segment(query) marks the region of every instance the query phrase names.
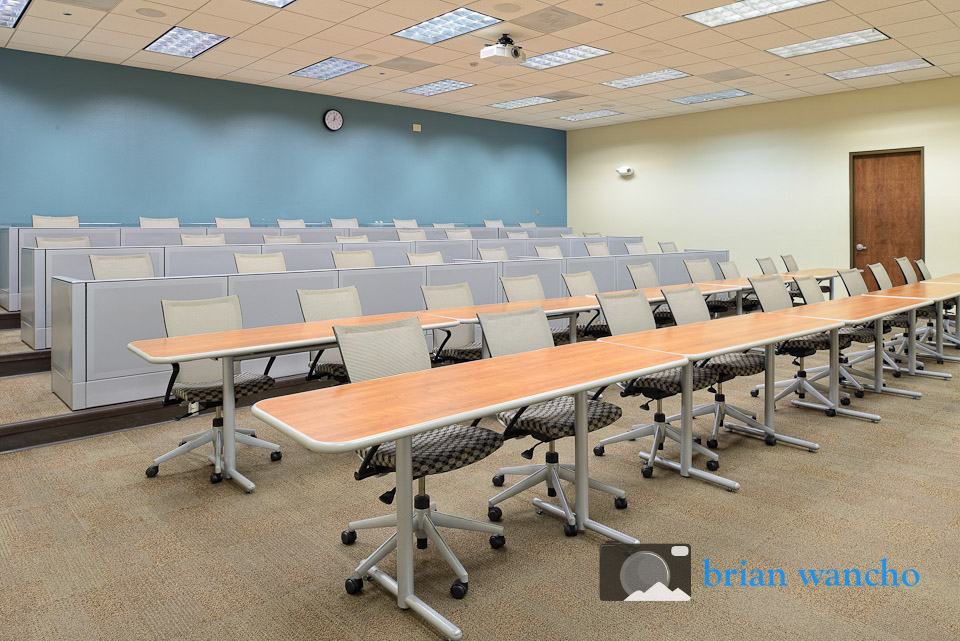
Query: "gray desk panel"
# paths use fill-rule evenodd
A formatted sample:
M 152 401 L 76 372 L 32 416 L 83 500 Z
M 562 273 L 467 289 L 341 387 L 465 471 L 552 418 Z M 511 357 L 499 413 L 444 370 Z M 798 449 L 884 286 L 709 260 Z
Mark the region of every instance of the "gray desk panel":
M 446 264 L 458 259 L 466 259 L 468 260 L 477 258 L 475 246 L 478 241 L 464 240 L 428 240 L 426 241 L 414 241 L 414 253 L 421 253 L 440 252 Z
M 542 247 L 559 246 L 564 257 L 571 256 L 571 241 L 576 239 L 552 238 L 544 239 L 532 239 L 524 241 L 526 244 L 526 256 L 535 257 L 539 256 L 535 248 L 539 246 Z M 582 255 L 586 255 L 586 250 L 582 249 Z
M 364 315 L 370 315 L 406 311 L 415 311 L 422 310 L 424 306 L 420 286 L 426 284 L 426 266 L 407 266 L 400 267 L 382 267 L 349 269 L 339 270 L 339 287 L 356 286 L 359 294 Z
M 510 259 L 514 260 L 521 256 L 527 255 L 527 246 L 528 240 L 520 239 L 493 239 L 475 241 L 478 248 L 483 248 L 488 249 L 501 247 L 505 249 Z M 473 257 L 479 259 L 479 253 Z
M 154 246 L 181 245 L 181 234 L 200 235 L 204 231 L 194 228 L 121 228 L 121 245 L 128 246 Z
M 648 263 L 652 263 L 660 279 L 659 262 L 660 254 L 640 254 L 642 255 L 615 256 L 617 285 L 615 290 L 626 290 L 634 288 L 634 284 L 626 265 Z M 661 284 L 664 281 L 660 280 Z
M 594 257 L 584 256 L 582 257 L 573 257 L 564 259 L 564 273 L 576 273 L 588 271 L 592 273 L 600 292 L 616 291 L 619 289 L 617 275 L 617 257 L 612 256 L 604 257 Z M 569 295 L 564 284 L 563 291 L 564 296 Z
M 310 227 L 308 228 L 283 228 L 279 230 L 280 235 L 295 235 L 300 236 L 302 243 L 336 243 L 336 235 L 347 236 L 351 230 L 346 228 L 322 228 Z
M 73 410 L 86 408 L 85 383 L 86 364 L 85 360 L 86 282 L 56 279 L 51 280 L 52 298 L 51 382 L 53 392 Z
M 661 254 L 659 258 L 658 275 L 661 285 L 671 285 L 689 283 L 690 279 L 684 264 L 682 260 L 691 258 L 691 255 L 685 252 L 679 252 L 675 253 L 667 253 Z
M 497 263 L 501 266 L 501 275 L 505 277 L 515 277 L 535 274 L 539 276 L 546 298 L 555 298 L 564 296 L 565 288 L 562 282 L 561 274 L 565 259 L 531 259 L 527 260 L 510 261 Z M 506 300 L 504 296 L 501 300 Z
M 398 241 L 399 239 L 395 228 L 391 227 L 387 228 L 375 228 L 366 227 L 360 228 L 350 229 L 350 236 L 357 236 L 366 235 L 369 241 L 373 242 L 378 241 Z
M 435 286 L 440 285 L 451 285 L 465 282 L 469 284 L 475 305 L 497 303 L 500 299 L 500 289 L 498 264 L 493 262 L 479 262 L 475 263 L 462 263 L 451 265 L 427 265 L 427 285 Z
M 11 282 L 12 275 L 16 270 L 18 255 L 17 257 L 16 233 L 11 234 L 11 228 L 0 228 L 0 307 L 9 310 L 10 304 Z
M 612 255 L 627 255 L 628 253 L 625 246 L 625 243 L 634 243 L 643 242 L 643 236 L 607 236 L 605 238 L 608 247 Z
M 426 232 L 426 238 L 429 240 L 446 240 L 447 238 L 444 228 L 437 228 L 430 227 L 426 228 L 420 228 Z
M 237 274 L 234 253 L 248 253 L 257 254 L 261 253 L 261 245 L 218 245 L 216 246 L 171 246 L 166 248 L 165 255 L 165 275 L 170 276 L 186 276 L 212 274 Z
M 503 228 L 472 227 L 469 227 L 473 240 L 490 239 L 498 239 L 500 236 L 499 230 Z
M 531 238 L 559 238 L 565 234 L 570 234 L 574 233 L 572 227 L 551 227 L 546 227 L 527 228 L 528 232 L 534 232 L 530 234 Z
M 309 243 L 311 244 L 277 245 L 264 245 L 261 249 L 263 254 L 282 252 L 287 271 L 306 270 L 333 269 L 334 267 L 331 250 L 339 250 L 342 245 L 338 243 Z
M 361 243 L 347 243 L 343 245 L 343 251 L 349 251 L 372 250 L 376 266 L 408 266 L 409 262 L 406 253 L 414 253 L 414 242 L 404 242 L 396 241 L 392 242 L 384 241 L 379 242 Z
M 222 228 L 208 229 L 206 233 L 209 235 L 223 234 L 227 245 L 244 244 L 264 244 L 263 237 L 265 234 L 270 235 L 279 235 L 279 228 L 261 227 L 253 228 Z

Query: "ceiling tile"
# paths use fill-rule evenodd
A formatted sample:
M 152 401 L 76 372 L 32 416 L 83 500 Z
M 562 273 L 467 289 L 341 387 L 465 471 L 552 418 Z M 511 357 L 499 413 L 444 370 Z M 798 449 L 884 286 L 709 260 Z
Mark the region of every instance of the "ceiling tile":
M 341 0 L 297 0 L 284 8 L 284 11 L 302 14 L 336 23 L 346 20 L 364 11 L 363 7 L 356 4 L 345 2 Z
M 25 15 L 20 20 L 17 26 L 17 31 L 24 31 L 76 39 L 80 39 L 89 32 L 90 26 L 72 23 Z
M 198 31 L 230 37 L 236 36 L 250 27 L 248 23 L 242 22 L 208 14 L 196 12 L 179 22 L 178 26 Z
M 298 34 L 305 36 L 312 36 L 327 28 L 331 27 L 334 23 L 332 22 L 285 11 L 280 11 L 259 23 L 262 26 Z
M 256 24 L 281 11 L 280 9 L 259 3 L 246 0 L 208 0 L 199 10 L 206 14 L 251 24 Z
M 287 47 L 303 39 L 302 35 L 261 26 L 257 25 L 249 28 L 240 34 L 238 34 L 242 39 L 278 47 Z
M 600 17 L 598 21 L 626 30 L 635 30 L 659 24 L 677 19 L 676 15 L 649 5 L 643 4 L 627 9 Z M 692 30 L 703 29 L 702 25 L 693 24 Z M 682 19 L 686 23 L 691 23 L 690 20 Z M 642 34 L 652 38 L 656 36 Z M 663 37 L 671 37 L 667 35 Z
M 78 25 L 95 26 L 108 12 L 72 5 L 66 6 L 62 3 L 45 0 L 32 0 L 28 6 L 26 15 L 62 21 Z M 69 16 L 62 15 L 66 12 L 72 14 Z

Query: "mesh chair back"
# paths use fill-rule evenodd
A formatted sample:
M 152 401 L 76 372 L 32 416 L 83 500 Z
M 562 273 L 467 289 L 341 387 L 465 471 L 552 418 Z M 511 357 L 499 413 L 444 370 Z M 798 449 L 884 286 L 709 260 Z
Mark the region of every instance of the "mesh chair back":
M 425 231 L 421 229 L 397 229 L 398 240 L 403 241 L 414 241 L 425 240 L 427 239 Z
M 288 235 L 282 236 L 264 235 L 263 238 L 264 244 L 301 244 L 301 239 L 300 235 Z
M 341 243 L 365 243 L 369 242 L 367 235 L 358 235 L 356 236 L 335 236 L 336 242 Z
M 297 289 L 298 296 L 303 317 L 306 322 L 311 322 L 359 317 L 363 315 L 359 295 L 355 286 L 321 290 L 309 290 Z
M 516 232 L 512 232 L 508 231 L 507 236 L 508 239 L 529 239 L 529 234 L 525 231 Z
M 494 314 L 481 313 L 477 314 L 486 345 L 491 357 L 505 356 L 534 350 L 550 348 L 554 346 L 553 338 L 547 318 L 542 308 L 538 306 L 532 308 L 510 312 Z
M 584 243 L 584 244 L 589 256 L 610 256 L 609 248 L 606 243 Z
M 364 326 L 334 326 L 334 331 L 349 379 L 353 383 L 430 369 L 431 362 L 424 332 L 415 316 L 403 320 Z
M 433 223 L 434 228 L 442 228 L 446 229 L 451 228 L 455 228 L 455 224 L 453 223 Z
M 286 272 L 286 267 L 283 253 L 277 252 L 276 253 L 258 254 L 234 253 L 238 274 L 260 273 L 271 272 Z
M 760 303 L 761 308 L 763 312 L 770 312 L 785 309 L 789 309 L 793 307 L 792 300 L 781 278 L 775 275 L 768 275 L 770 276 L 750 277 L 749 281 Z
M 772 258 L 768 257 L 762 258 L 756 258 L 763 275 L 769 275 L 778 274 L 779 272 Z
M 114 279 L 151 278 L 155 276 L 153 262 L 149 254 L 137 254 L 133 255 L 105 255 L 101 256 L 93 255 L 89 256 L 93 274 L 95 280 Z
M 840 276 L 848 293 L 849 296 L 855 296 L 867 294 L 869 290 L 863 277 L 858 269 L 847 269 L 843 270 L 837 270 Z
M 740 278 L 741 275 L 737 266 L 733 261 L 722 261 L 718 263 L 719 268 L 724 279 L 729 279 Z
M 350 251 L 345 251 L 331 250 L 336 269 L 375 267 L 375 260 L 372 250 Z
M 675 242 L 671 241 L 665 242 L 658 242 L 662 253 L 678 252 L 679 250 Z
M 573 233 L 575 234 L 561 234 L 561 238 L 579 238 L 583 237 L 582 235 L 578 233 Z
M 627 254 L 630 255 L 647 254 L 648 252 L 644 242 L 637 242 L 635 243 L 624 243 Z
M 602 238 L 603 236 L 604 235 L 598 232 L 585 232 L 582 237 L 589 238 Z
M 651 330 L 656 328 L 654 317 L 649 302 L 643 292 L 637 291 L 630 292 L 597 294 L 597 298 L 600 304 L 602 312 L 612 335 L 619 335 Z
M 875 263 L 873 264 L 867 264 L 869 269 L 876 281 L 880 290 L 888 289 L 893 287 L 892 282 L 882 263 Z
M 356 218 L 346 219 L 334 218 L 329 219 L 331 223 L 331 227 L 338 228 L 358 228 L 359 226 L 358 220 Z
M 626 265 L 636 289 L 642 289 L 659 286 L 659 280 L 655 269 L 652 263 L 640 263 L 642 264 Z
M 139 217 L 139 223 L 141 228 L 177 228 L 180 226 L 179 219 L 175 217 L 173 218 L 155 218 Z
M 793 277 L 796 283 L 802 297 L 803 297 L 805 304 L 810 304 L 824 301 L 823 293 L 820 288 L 819 284 L 815 277 L 807 275 L 803 276 L 798 276 Z
M 225 234 L 219 234 L 195 235 L 185 234 L 181 234 L 181 244 L 185 246 L 200 246 L 225 245 Z
M 536 300 L 542 300 L 546 298 L 539 276 L 535 274 L 518 277 L 501 277 L 501 282 L 508 302 L 516 302 Z
M 692 283 L 696 283 L 716 280 L 716 274 L 713 265 L 709 259 L 697 259 L 695 260 L 683 260 L 685 266 Z
M 504 227 L 503 220 L 484 220 L 485 226 L 489 228 L 500 228 Z
M 907 257 L 902 257 L 898 258 L 894 258 L 907 284 L 913 284 L 918 282 L 916 274 L 910 261 Z
M 176 301 L 172 300 L 161 300 L 161 306 L 166 333 L 170 337 L 236 330 L 242 329 L 241 307 L 238 296 L 234 295 L 212 299 Z M 218 361 L 206 359 L 181 363 L 178 381 L 185 383 L 196 383 L 218 381 L 222 380 L 222 364 Z
M 499 247 L 501 248 L 478 248 L 478 250 L 481 260 L 492 261 L 503 261 L 510 260 L 505 248 Z
M 709 309 L 699 288 L 692 284 L 685 287 L 661 290 L 665 297 L 671 313 L 677 325 L 681 325 L 711 320 Z
M 304 228 L 306 227 L 304 219 L 277 219 L 278 227 L 281 228 Z
M 439 265 L 444 263 L 443 257 L 440 252 L 431 252 L 427 253 L 406 253 L 410 265 Z
M 32 227 L 37 228 L 79 228 L 79 216 L 56 217 L 52 216 L 32 215 Z
M 541 258 L 563 258 L 562 249 L 558 246 L 536 246 L 535 248 L 538 256 Z
M 413 229 L 418 228 L 418 223 L 416 219 L 393 219 L 393 221 L 395 228 L 400 228 Z
M 80 247 L 92 247 L 89 236 L 71 237 L 44 237 L 36 236 L 36 244 L 38 248 Z
M 921 280 L 928 280 L 932 278 L 932 275 L 929 269 L 926 265 L 924 259 L 917 259 L 914 261 L 921 275 Z
M 522 222 L 518 223 L 519 228 L 520 227 L 530 228 L 534 228 L 537 226 L 535 222 Z
M 249 218 L 225 218 L 215 217 L 216 227 L 221 228 L 251 228 Z
M 472 240 L 472 234 L 471 230 L 467 229 L 460 229 L 446 228 L 445 231 L 447 239 Z
M 433 286 L 420 286 L 427 310 L 437 309 L 472 306 L 474 301 L 471 290 L 467 282 L 449 285 Z M 450 335 L 445 347 L 450 348 L 461 347 L 475 341 L 475 327 L 470 324 L 463 324 L 449 329 Z M 439 330 L 434 330 L 434 345 L 440 346 L 445 337 L 444 333 Z
M 799 267 L 795 259 L 792 255 L 788 254 L 786 255 L 781 255 L 784 264 L 787 272 L 794 272 L 799 271 Z
M 584 296 L 597 294 L 599 290 L 593 274 L 589 271 L 569 274 L 562 274 L 565 283 L 569 293 L 572 296 Z

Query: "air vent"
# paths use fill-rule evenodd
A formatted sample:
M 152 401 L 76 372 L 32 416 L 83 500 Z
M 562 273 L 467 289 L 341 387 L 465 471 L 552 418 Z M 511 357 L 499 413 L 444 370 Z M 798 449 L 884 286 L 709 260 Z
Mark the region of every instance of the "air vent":
M 378 64 L 378 66 L 400 71 L 411 72 L 415 72 L 427 69 L 437 65 L 436 63 L 405 57 L 398 57 Z
M 578 25 L 589 21 L 589 19 L 581 15 L 555 7 L 549 7 L 512 20 L 512 23 L 544 33 L 550 33 Z
M 732 68 L 725 70 L 703 74 L 699 74 L 699 77 L 708 80 L 715 82 L 723 82 L 741 79 L 754 76 L 755 74 L 739 68 Z
M 578 93 L 570 91 L 560 91 L 553 93 L 547 94 L 543 94 L 542 97 L 547 98 L 558 101 L 571 99 L 584 97 L 585 94 Z

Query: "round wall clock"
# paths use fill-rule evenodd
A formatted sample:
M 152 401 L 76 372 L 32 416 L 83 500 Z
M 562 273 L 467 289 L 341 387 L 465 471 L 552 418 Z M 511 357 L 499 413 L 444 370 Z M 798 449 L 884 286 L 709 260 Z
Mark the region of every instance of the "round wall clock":
M 323 118 L 324 124 L 329 131 L 337 131 L 342 128 L 344 122 L 342 114 L 338 110 L 332 109 L 327 111 L 326 111 Z

